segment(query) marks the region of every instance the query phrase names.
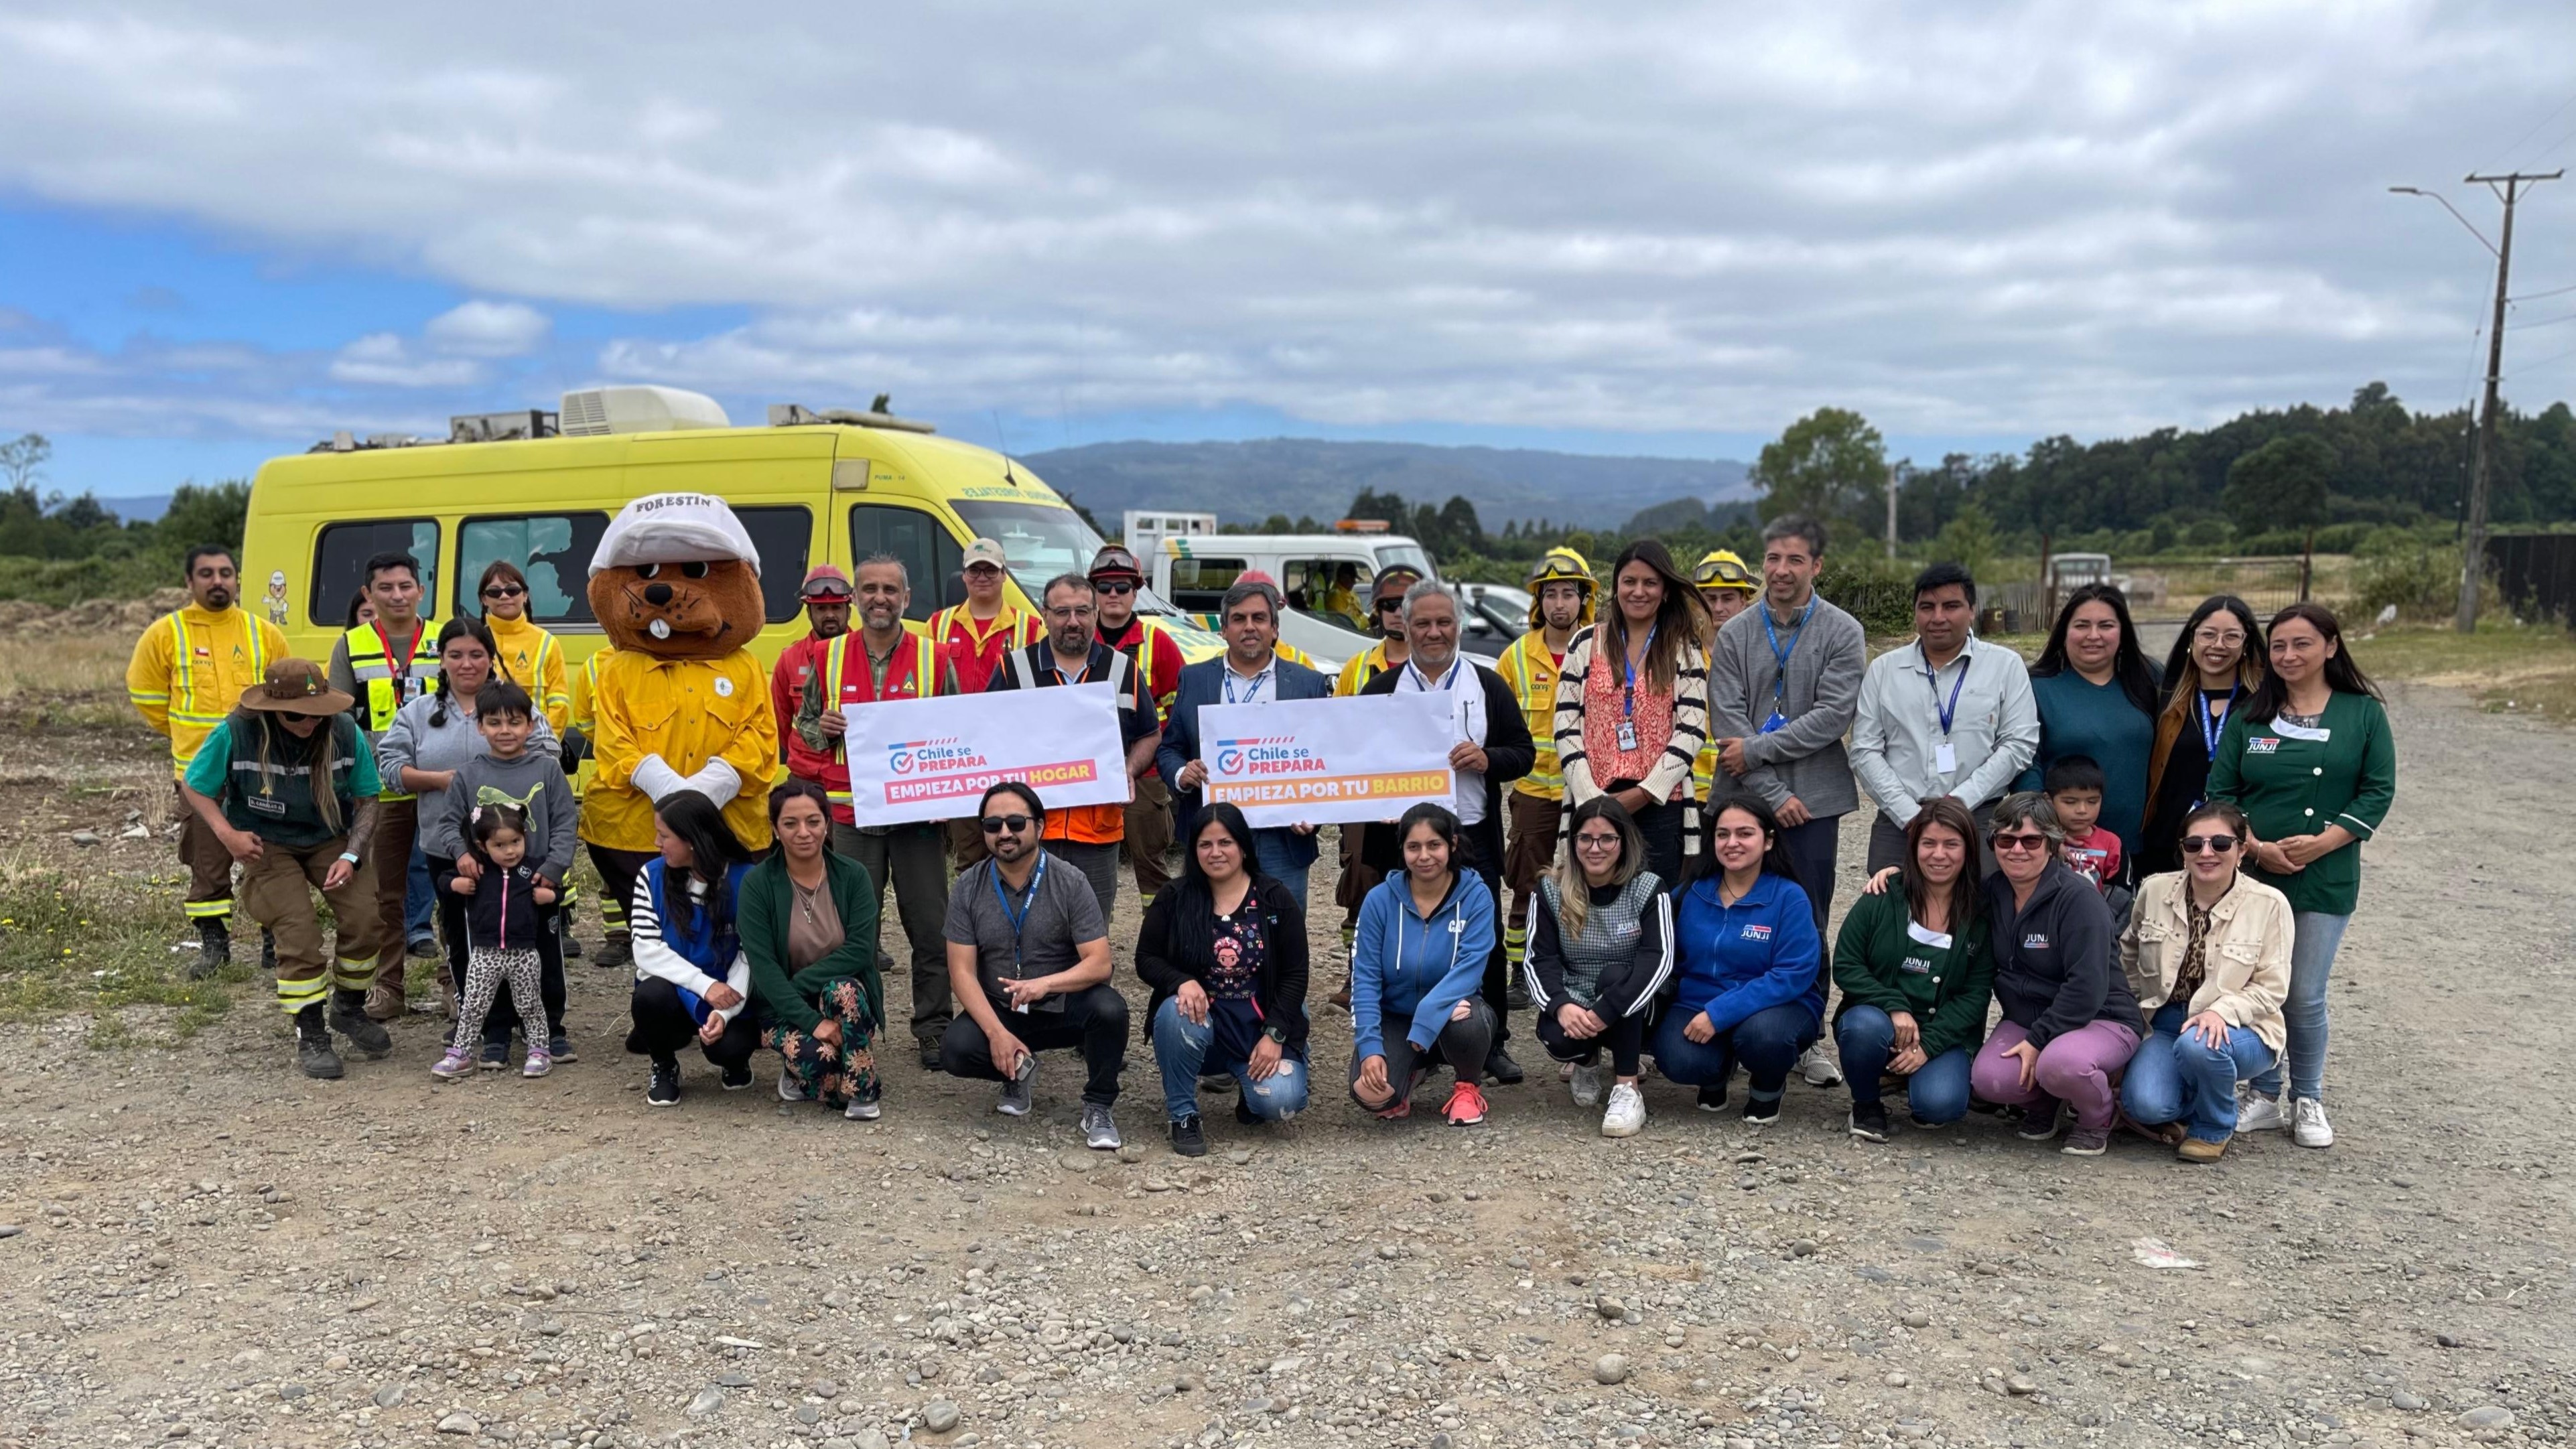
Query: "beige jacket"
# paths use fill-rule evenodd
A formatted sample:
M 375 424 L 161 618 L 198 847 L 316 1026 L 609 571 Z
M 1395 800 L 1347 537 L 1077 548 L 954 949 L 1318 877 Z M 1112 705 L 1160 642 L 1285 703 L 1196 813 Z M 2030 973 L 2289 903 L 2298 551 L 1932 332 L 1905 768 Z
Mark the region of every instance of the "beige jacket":
M 2283 1006 L 2291 976 L 2293 912 L 2283 893 L 2240 872 L 2236 883 L 2213 909 L 2205 943 L 2204 980 L 2188 1004 L 2188 1015 L 2211 1009 L 2232 1025 L 2253 1031 L 2275 1054 L 2283 1051 L 2287 1034 Z M 2179 871 L 2149 877 L 2141 884 L 2120 948 L 2122 968 L 2143 1012 L 2150 1017 L 2169 1000 L 2189 940 L 2188 873 Z

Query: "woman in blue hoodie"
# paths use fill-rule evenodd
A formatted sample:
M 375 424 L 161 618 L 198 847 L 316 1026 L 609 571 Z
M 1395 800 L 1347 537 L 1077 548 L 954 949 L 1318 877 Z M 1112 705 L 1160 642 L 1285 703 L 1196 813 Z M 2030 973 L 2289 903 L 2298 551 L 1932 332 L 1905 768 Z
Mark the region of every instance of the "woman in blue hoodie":
M 1495 942 L 1496 918 L 1492 897 L 1474 870 L 1457 864 L 1461 829 L 1456 815 L 1441 805 L 1426 802 L 1408 809 L 1397 826 L 1404 868 L 1371 890 L 1361 907 L 1354 946 L 1351 1008 L 1355 1041 L 1350 1087 L 1356 1101 L 1383 1119 L 1409 1116 L 1411 1092 L 1432 1066 L 1446 1063 L 1459 1073 L 1443 1114 L 1453 1126 L 1483 1123 L 1487 1108 L 1478 1083 L 1496 1030 L 1495 1015 L 1480 995 L 1487 957 Z
M 1786 1079 L 1801 1054 L 1819 1038 L 1823 1008 L 1822 943 L 1807 896 L 1780 848 L 1778 823 L 1767 805 L 1751 795 L 1736 795 L 1717 803 L 1706 816 L 1704 844 L 1676 904 L 1674 934 L 1679 960 L 1676 997 L 1656 1028 L 1653 1052 L 1664 1077 L 1697 1088 L 1701 1110 L 1723 1110 L 1731 1071 L 1740 1061 L 1750 1076 L 1750 1095 L 1742 1117 L 1750 1125 L 1767 1126 L 1777 1120 Z

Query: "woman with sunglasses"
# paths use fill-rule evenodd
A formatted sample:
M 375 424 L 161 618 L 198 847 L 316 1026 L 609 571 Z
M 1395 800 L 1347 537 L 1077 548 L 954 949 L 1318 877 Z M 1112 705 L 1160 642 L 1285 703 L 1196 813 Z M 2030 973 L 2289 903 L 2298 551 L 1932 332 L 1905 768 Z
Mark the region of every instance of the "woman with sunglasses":
M 1653 1050 L 1662 1076 L 1698 1090 L 1698 1107 L 1706 1112 L 1724 1109 L 1729 1077 L 1740 1062 L 1751 1080 L 1743 1121 L 1764 1128 L 1777 1121 L 1788 1073 L 1819 1036 L 1825 997 L 1822 942 L 1809 901 L 1780 842 L 1780 826 L 1766 803 L 1742 793 L 1713 803 L 1692 875 L 1679 894 L 1674 923 L 1678 960 L 1675 998 L 1655 1028 Z
M 2287 897 L 2242 872 L 2243 845 L 2251 835 L 2243 812 L 2227 802 L 2208 802 L 2187 813 L 2181 827 L 2184 870 L 2145 879 L 2120 946 L 2123 974 L 2149 1018 L 2150 1033 L 2130 1062 L 2120 1091 L 2123 1112 L 2149 1135 L 2176 1147 L 2181 1160 L 2203 1164 L 2218 1161 L 2238 1123 L 2237 1083 L 2272 1068 L 2287 1036 L 2283 1005 L 2291 977 L 2294 919 Z
M 1145 913 L 1135 952 L 1136 974 L 1152 989 L 1148 1027 L 1161 1076 L 1174 1153 L 1202 1157 L 1208 1148 L 1196 1101 L 1201 1073 L 1232 1077 L 1240 1089 L 1234 1117 L 1246 1126 L 1281 1120 L 1304 1108 L 1309 1094 L 1306 1070 L 1308 947 L 1301 902 L 1283 883 L 1258 870 L 1252 832 L 1238 805 L 1220 801 L 1195 815 L 1181 879 L 1162 887 Z
M 497 654 L 509 677 L 527 689 L 554 733 L 559 735 L 569 726 L 571 701 L 562 646 L 550 632 L 529 620 L 530 587 L 520 567 L 506 560 L 494 560 L 483 572 L 477 590 L 484 623 L 492 634 Z
M 2203 802 L 2211 760 L 2227 725 L 2262 680 L 2266 642 L 2249 605 L 2230 594 L 2206 598 L 2186 621 L 2165 663 L 2162 679 L 2167 694 L 2154 725 L 2154 741 L 2147 764 L 2147 807 L 2136 874 L 2144 876 L 2182 870 L 2184 862 L 2175 850 L 2184 815 Z
M 1645 844 L 1623 804 L 1602 794 L 1576 807 L 1557 865 L 1539 879 L 1524 970 L 1537 1017 L 1537 1037 L 1553 1059 L 1572 1064 L 1571 1093 L 1576 1105 L 1587 1108 L 1602 1104 L 1600 1054 L 1606 1045 L 1614 1078 L 1601 1128 L 1604 1136 L 1625 1138 L 1641 1130 L 1647 1116 L 1640 1081 L 1642 1047 L 1653 1006 L 1674 969 L 1672 906 L 1661 879 L 1645 868 Z
M 2322 1075 L 2328 1040 L 2327 986 L 2332 965 L 2359 898 L 2362 842 L 2377 832 L 2393 800 L 2397 765 L 2391 730 L 2377 691 L 2345 650 L 2336 616 L 2318 604 L 2293 604 L 2273 616 L 2268 629 L 2269 672 L 2222 736 L 2210 773 L 2207 796 L 2239 804 L 2249 819 L 2248 865 L 2255 878 L 2282 891 L 2294 911 L 2295 936 L 2286 1013 L 2289 1104 L 2278 1103 L 2282 1075 L 2278 1065 L 2256 1078 L 2238 1130 L 2278 1127 L 2289 1120 L 2297 1145 L 2324 1149 L 2335 1140 L 2322 1103 Z
M 2135 997 L 2115 964 L 2117 940 L 2109 908 L 2099 891 L 2060 858 L 2064 834 L 2047 795 L 2025 790 L 2004 797 L 1992 815 L 1991 838 L 1999 869 L 1984 882 L 1985 907 L 1997 958 L 1993 990 L 2003 1018 L 1971 1063 L 1971 1086 L 1979 1099 L 2025 1109 L 2019 1136 L 2036 1142 L 2057 1136 L 2061 1103 L 2073 1111 L 2074 1124 L 2061 1151 L 2075 1156 L 2098 1156 L 2106 1150 L 2117 1107 L 2113 1084 L 2145 1033 Z
M 1916 1127 L 1931 1128 L 1958 1121 L 1969 1108 L 1971 1058 L 1983 1038 L 1994 973 L 1992 942 L 1976 879 L 1976 825 L 1966 805 L 1947 796 L 1928 799 L 1906 828 L 1907 850 L 1896 871 L 1902 887 L 1890 890 L 1873 881 L 1844 919 L 1832 958 L 1832 976 L 1843 992 L 1833 1031 L 1852 1097 L 1849 1132 L 1867 1141 L 1885 1142 L 1890 1131 L 1880 1086 L 1885 1075 L 1905 1079 L 1908 1110 Z

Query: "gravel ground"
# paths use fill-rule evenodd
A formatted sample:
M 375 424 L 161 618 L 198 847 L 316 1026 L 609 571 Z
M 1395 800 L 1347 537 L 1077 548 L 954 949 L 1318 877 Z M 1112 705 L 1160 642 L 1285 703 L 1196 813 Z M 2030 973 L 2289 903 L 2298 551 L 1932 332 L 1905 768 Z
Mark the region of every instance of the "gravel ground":
M 2267 1136 L 2200 1170 L 2134 1140 L 2090 1161 L 2020 1142 L 1989 1118 L 1872 1147 L 1843 1134 L 1843 1095 L 1799 1085 L 1775 1129 L 1693 1112 L 1686 1090 L 1651 1081 L 1646 1132 L 1609 1142 L 1542 1068 L 1477 1130 L 1368 1121 L 1336 1092 L 1288 1127 L 1244 1130 L 1212 1095 L 1211 1156 L 1184 1163 L 1164 1146 L 1148 1051 L 1131 1053 L 1121 1155 L 1085 1152 L 1074 1132 L 1074 1064 L 1051 1058 L 1030 1120 L 996 1118 L 990 1087 L 932 1078 L 890 1053 L 884 1121 L 856 1125 L 757 1090 L 724 1095 L 701 1064 L 678 1110 L 646 1112 L 641 1061 L 617 1052 L 624 981 L 576 961 L 572 1022 L 585 1056 L 546 1080 L 432 1085 L 433 1020 L 399 1024 L 397 1055 L 330 1084 L 295 1077 L 283 1021 L 249 1003 L 177 1049 L 84 1050 L 84 1021 L 0 1032 L 0 1445 L 889 1445 L 1649 1445 L 2566 1443 L 2572 1435 L 2566 1119 L 2520 1086 L 2565 1057 L 2576 784 L 2576 735 L 2475 713 L 2455 694 L 2413 690 L 2394 704 L 2406 779 L 2337 977 L 2332 1092 L 2341 1144 L 2315 1153 Z M 1349 1018 L 1320 1007 L 1314 1061 L 1328 1083 L 1346 1069 Z M 2132 1252 L 2149 1236 L 2201 1266 L 2151 1269 Z

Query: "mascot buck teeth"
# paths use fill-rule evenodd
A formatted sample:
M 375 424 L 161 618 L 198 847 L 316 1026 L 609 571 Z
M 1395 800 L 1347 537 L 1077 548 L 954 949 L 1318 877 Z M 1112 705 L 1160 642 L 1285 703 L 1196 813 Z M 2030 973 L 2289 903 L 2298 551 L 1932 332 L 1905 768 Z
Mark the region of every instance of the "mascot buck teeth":
M 637 869 L 655 848 L 653 804 L 677 790 L 696 790 L 720 807 L 735 836 L 750 850 L 765 850 L 771 840 L 766 805 L 780 749 L 764 668 L 747 648 L 766 622 L 757 552 L 740 522 L 722 498 L 696 493 L 664 493 L 637 498 L 623 507 L 602 536 L 590 568 L 587 600 L 614 648 L 601 667 L 596 692 L 595 777 L 584 803 L 582 838 L 612 858 L 628 857 Z M 608 887 L 631 895 L 633 871 Z

